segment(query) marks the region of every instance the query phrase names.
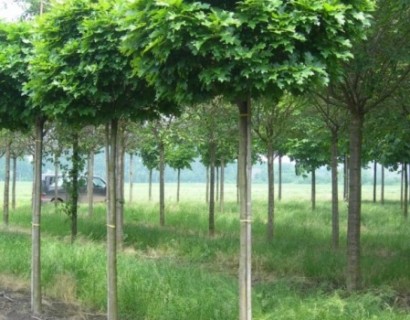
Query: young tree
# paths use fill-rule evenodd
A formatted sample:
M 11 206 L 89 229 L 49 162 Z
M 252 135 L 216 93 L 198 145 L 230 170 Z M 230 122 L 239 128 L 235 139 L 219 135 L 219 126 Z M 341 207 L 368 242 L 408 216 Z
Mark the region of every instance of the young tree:
M 72 0 L 61 3 L 57 1 L 50 11 L 40 20 L 37 40 L 35 44 L 35 57 L 32 62 L 31 77 L 28 88 L 33 102 L 52 118 L 63 119 L 69 125 L 78 125 L 103 124 L 107 125 L 109 134 L 107 138 L 109 145 L 108 155 L 109 159 L 107 233 L 107 306 L 109 319 L 118 319 L 116 250 L 117 246 L 117 212 L 116 171 L 118 122 L 122 117 L 137 118 L 145 116 L 158 110 L 159 105 L 153 103 L 153 91 L 148 88 L 145 81 L 133 77 L 129 59 L 119 52 L 119 45 L 124 33 L 119 27 L 111 4 L 103 1 L 99 2 L 84 0 Z
M 268 214 L 267 233 L 266 233 L 268 241 L 272 241 L 274 234 L 274 163 L 275 153 L 278 152 L 279 146 L 281 139 L 286 132 L 286 128 L 291 126 L 294 120 L 294 115 L 297 108 L 297 101 L 291 101 L 290 96 L 286 96 L 280 101 L 273 101 L 270 99 L 262 99 L 254 103 L 254 110 L 252 122 L 254 131 L 259 139 L 260 150 L 265 156 L 266 154 L 268 170 Z
M 338 106 L 343 105 L 349 112 L 349 180 L 348 239 L 346 283 L 349 291 L 354 291 L 361 287 L 360 245 L 361 203 L 361 193 L 362 141 L 365 116 L 376 109 L 383 107 L 384 103 L 406 80 L 410 74 L 410 65 L 408 61 L 409 43 L 409 30 L 410 8 L 406 3 L 400 0 L 378 0 L 372 27 L 369 31 L 366 38 L 356 42 L 353 47 L 354 59 L 344 65 L 344 70 L 342 76 L 331 82 L 330 89 L 331 95 L 327 102 Z
M 319 82 L 324 83 L 328 80 L 328 70 L 337 67 L 338 62 L 349 59 L 351 46 L 349 37 L 354 37 L 367 21 L 366 16 L 360 11 L 369 9 L 370 1 L 355 1 L 347 3 L 340 1 L 309 2 L 305 1 L 231 1 L 227 2 L 213 1 L 145 1 L 130 1 L 127 10 L 126 23 L 129 27 L 125 43 L 126 51 L 134 57 L 133 65 L 137 73 L 155 86 L 158 96 L 174 99 L 180 104 L 194 101 L 203 101 L 216 95 L 223 95 L 235 102 L 239 111 L 239 136 L 240 143 L 239 164 L 241 212 L 240 294 L 240 319 L 251 319 L 251 138 L 251 99 L 264 95 L 281 96 L 285 90 L 300 92 L 308 85 Z

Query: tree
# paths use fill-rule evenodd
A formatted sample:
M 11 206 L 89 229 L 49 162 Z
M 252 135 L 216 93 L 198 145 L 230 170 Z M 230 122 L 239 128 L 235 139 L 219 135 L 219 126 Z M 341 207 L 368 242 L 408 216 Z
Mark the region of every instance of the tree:
M 254 104 L 254 112 L 252 121 L 254 131 L 259 139 L 260 149 L 259 151 L 266 155 L 268 170 L 268 211 L 267 236 L 267 240 L 270 241 L 274 238 L 274 164 L 275 152 L 278 152 L 280 142 L 281 138 L 285 132 L 285 128 L 291 125 L 294 120 L 294 115 L 296 111 L 297 105 L 296 101 L 291 101 L 290 97 L 285 97 L 280 101 L 275 101 L 268 98 L 261 100 Z
M 137 73 L 147 79 L 156 89 L 158 96 L 174 99 L 180 104 L 199 101 L 219 95 L 223 95 L 235 102 L 239 111 L 239 164 L 241 212 L 240 294 L 240 319 L 251 319 L 251 197 L 251 98 L 257 98 L 262 95 L 281 96 L 285 90 L 300 92 L 308 85 L 319 82 L 326 83 L 329 69 L 337 67 L 337 63 L 350 57 L 351 44 L 348 37 L 354 37 L 367 21 L 366 16 L 360 11 L 369 9 L 370 1 L 355 1 L 347 4 L 341 1 L 323 2 L 291 1 L 231 1 L 227 2 L 211 1 L 160 1 L 131 1 L 127 9 L 126 26 L 128 23 L 128 33 L 125 39 L 125 51 L 134 57 L 133 64 Z
M 345 107 L 349 113 L 349 184 L 348 227 L 347 274 L 346 284 L 349 291 L 353 291 L 361 288 L 360 246 L 361 194 L 362 140 L 365 116 L 377 108 L 382 107 L 387 99 L 393 95 L 410 74 L 410 66 L 408 62 L 409 44 L 409 22 L 410 8 L 406 3 L 400 0 L 395 1 L 379 0 L 377 9 L 374 14 L 374 22 L 365 39 L 359 40 L 354 43 L 353 52 L 355 58 L 349 62 L 344 64 L 343 74 L 331 82 L 330 87 L 331 94 L 327 102 L 339 107 Z
M 37 39 L 35 43 L 35 57 L 32 62 L 31 71 L 31 78 L 27 86 L 33 103 L 51 118 L 62 119 L 69 125 L 105 124 L 107 128 L 109 183 L 107 225 L 107 306 L 109 319 L 118 319 L 116 250 L 117 246 L 117 211 L 116 207 L 117 195 L 115 184 L 116 178 L 117 140 L 118 122 L 122 117 L 137 118 L 152 114 L 161 106 L 153 102 L 154 98 L 153 91 L 148 88 L 143 80 L 133 77 L 129 59 L 120 53 L 118 46 L 124 33 L 118 26 L 111 3 L 82 0 L 70 0 L 63 3 L 56 3 L 48 13 L 40 20 Z

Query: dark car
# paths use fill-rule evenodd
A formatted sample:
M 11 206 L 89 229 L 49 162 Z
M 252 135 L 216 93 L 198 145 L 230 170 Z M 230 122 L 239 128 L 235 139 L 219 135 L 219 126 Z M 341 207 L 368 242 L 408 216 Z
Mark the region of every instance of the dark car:
M 67 180 L 65 180 L 63 176 L 60 176 L 56 179 L 55 175 L 51 174 L 44 174 L 42 177 L 42 202 L 52 202 L 56 201 L 61 202 L 65 202 L 68 200 L 69 194 L 67 190 Z M 93 202 L 102 202 L 106 200 L 106 196 L 107 188 L 106 181 L 100 177 L 94 175 L 93 180 Z M 86 202 L 88 198 L 87 197 L 87 182 L 86 177 L 80 177 L 79 182 L 79 202 Z M 57 188 L 57 194 L 55 189 Z

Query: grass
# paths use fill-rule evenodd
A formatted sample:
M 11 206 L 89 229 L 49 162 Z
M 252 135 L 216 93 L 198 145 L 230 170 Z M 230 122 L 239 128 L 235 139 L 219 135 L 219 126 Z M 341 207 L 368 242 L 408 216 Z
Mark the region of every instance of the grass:
M 253 315 L 256 320 L 279 319 L 410 319 L 410 307 L 407 302 L 410 296 L 410 238 L 409 225 L 401 216 L 400 205 L 392 198 L 383 206 L 364 201 L 362 211 L 362 262 L 364 290 L 355 294 L 348 294 L 344 289 L 347 211 L 345 203 L 341 202 L 341 248 L 337 252 L 331 249 L 331 227 L 330 206 L 324 193 L 318 197 L 317 210 L 311 212 L 308 198 L 309 190 L 295 187 L 294 196 L 276 203 L 275 240 L 271 243 L 265 243 L 266 203 L 262 187 L 257 185 L 254 189 L 253 214 Z M 127 205 L 125 215 L 125 250 L 118 255 L 120 319 L 187 319 L 226 320 L 238 318 L 237 278 L 239 242 L 236 196 L 233 185 L 224 212 L 216 215 L 216 236 L 210 239 L 207 234 L 207 207 L 203 200 L 203 186 L 197 185 L 182 194 L 182 201 L 178 204 L 169 196 L 166 207 L 166 227 L 159 228 L 158 204 L 143 198 L 147 190 L 136 188 L 135 203 Z M 105 268 L 105 207 L 96 206 L 94 217 L 88 219 L 85 206 L 80 208 L 79 227 L 79 238 L 74 245 L 70 244 L 69 218 L 61 212 L 54 212 L 54 206 L 44 206 L 42 220 L 42 283 L 46 294 L 68 300 L 79 300 L 85 305 L 104 310 L 106 301 Z M 10 229 L 0 231 L 0 273 L 28 281 L 30 276 L 30 205 L 22 203 L 10 216 Z

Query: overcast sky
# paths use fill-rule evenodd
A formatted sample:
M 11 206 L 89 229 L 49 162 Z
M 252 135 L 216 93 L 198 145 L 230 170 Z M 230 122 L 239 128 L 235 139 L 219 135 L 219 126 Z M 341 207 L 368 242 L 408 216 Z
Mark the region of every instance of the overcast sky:
M 0 19 L 10 21 L 16 20 L 22 12 L 22 9 L 16 4 L 11 0 L 0 0 Z

